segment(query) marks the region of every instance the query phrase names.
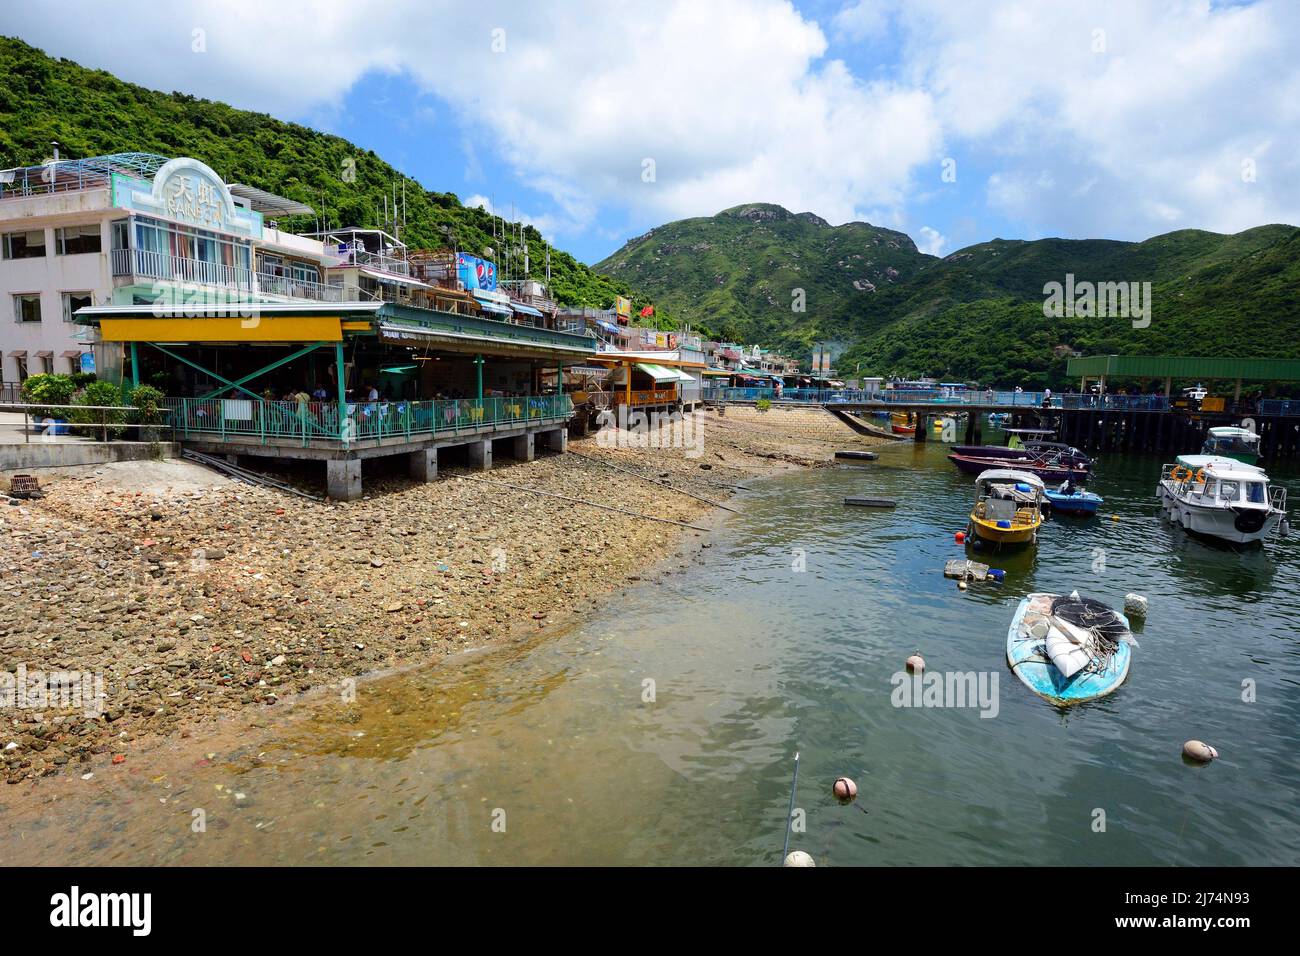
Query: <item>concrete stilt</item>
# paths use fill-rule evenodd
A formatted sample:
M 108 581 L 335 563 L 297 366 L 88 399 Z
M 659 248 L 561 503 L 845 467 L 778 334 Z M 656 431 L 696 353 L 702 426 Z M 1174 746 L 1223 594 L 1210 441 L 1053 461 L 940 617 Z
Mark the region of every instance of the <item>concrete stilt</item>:
M 438 452 L 436 447 L 419 450 L 408 454 L 410 475 L 414 480 L 428 482 L 436 481 L 438 466 Z
M 563 453 L 567 450 L 567 445 L 568 435 L 567 428 L 559 428 L 542 433 L 545 437 L 547 450 Z
M 489 438 L 481 441 L 472 442 L 467 445 L 470 467 L 482 470 L 490 470 L 492 466 L 492 442 Z
M 329 497 L 338 500 L 349 501 L 359 499 L 362 494 L 362 468 L 360 459 L 333 459 L 327 461 L 327 492 Z
M 534 436 L 532 432 L 513 438 L 513 456 L 516 460 L 523 461 L 533 461 L 535 456 L 534 445 Z

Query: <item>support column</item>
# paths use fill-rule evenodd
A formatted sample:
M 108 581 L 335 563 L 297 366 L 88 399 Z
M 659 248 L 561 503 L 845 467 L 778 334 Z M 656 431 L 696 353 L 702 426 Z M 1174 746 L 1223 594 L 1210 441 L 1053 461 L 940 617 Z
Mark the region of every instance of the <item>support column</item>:
M 327 492 L 329 497 L 338 500 L 349 501 L 359 499 L 362 494 L 362 467 L 360 459 L 350 458 L 348 459 L 332 459 L 327 461 Z
M 131 370 L 133 388 L 138 388 L 140 383 L 139 376 L 139 365 L 137 343 L 133 340 L 130 344 Z
M 534 445 L 534 433 L 526 433 L 513 439 L 513 456 L 516 460 L 528 462 L 533 461 L 535 456 Z
M 1167 401 L 1170 398 L 1172 385 L 1172 377 L 1166 377 L 1164 387 L 1164 396 Z
M 479 470 L 490 470 L 492 466 L 492 442 L 490 438 L 469 443 L 468 448 L 470 467 Z
M 338 410 L 338 418 L 339 438 L 345 438 L 344 433 L 347 416 L 344 355 L 342 341 L 335 343 L 336 383 Z
M 438 467 L 438 451 L 436 447 L 431 447 L 412 452 L 408 455 L 410 476 L 416 481 L 431 482 L 436 480 Z
M 567 428 L 558 428 L 542 433 L 545 436 L 546 446 L 550 451 L 561 453 L 567 452 L 567 445 L 568 435 Z
M 1240 401 L 1240 397 L 1242 384 L 1242 380 L 1240 377 L 1236 379 L 1233 400 L 1234 404 Z

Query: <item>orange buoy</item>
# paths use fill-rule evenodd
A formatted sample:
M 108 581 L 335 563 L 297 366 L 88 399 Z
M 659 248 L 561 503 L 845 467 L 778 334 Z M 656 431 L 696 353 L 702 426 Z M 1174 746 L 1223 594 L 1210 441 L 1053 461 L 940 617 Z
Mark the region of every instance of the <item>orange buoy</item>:
M 857 797 L 857 788 L 856 784 L 852 779 L 845 777 L 841 777 L 836 779 L 833 785 L 833 793 L 836 799 L 843 803 L 851 802 Z
M 1186 742 L 1183 746 L 1182 752 L 1184 757 L 1199 763 L 1208 763 L 1217 758 L 1219 754 L 1215 748 L 1199 740 L 1192 739 Z
M 954 534 L 954 539 L 956 543 L 960 544 L 964 543 L 966 539 L 966 535 L 964 531 L 959 531 Z

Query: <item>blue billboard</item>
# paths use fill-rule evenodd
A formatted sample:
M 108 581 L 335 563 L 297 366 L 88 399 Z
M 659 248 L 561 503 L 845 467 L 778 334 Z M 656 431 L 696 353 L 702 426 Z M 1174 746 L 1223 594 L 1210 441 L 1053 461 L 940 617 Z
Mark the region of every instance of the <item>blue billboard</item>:
M 467 254 L 457 254 L 457 268 L 458 278 L 466 290 L 497 291 L 497 282 L 495 264 L 489 261 Z

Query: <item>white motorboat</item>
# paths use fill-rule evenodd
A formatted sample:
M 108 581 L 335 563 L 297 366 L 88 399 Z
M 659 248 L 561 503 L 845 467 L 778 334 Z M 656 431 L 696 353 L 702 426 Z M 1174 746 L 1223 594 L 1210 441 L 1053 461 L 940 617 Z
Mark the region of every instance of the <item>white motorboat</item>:
M 1237 544 L 1261 541 L 1276 532 L 1285 522 L 1286 493 L 1284 488 L 1272 485 L 1262 468 L 1225 457 L 1210 455 L 1183 455 L 1173 464 L 1164 466 L 1157 490 L 1159 501 L 1171 519 L 1181 524 L 1187 531 Z

